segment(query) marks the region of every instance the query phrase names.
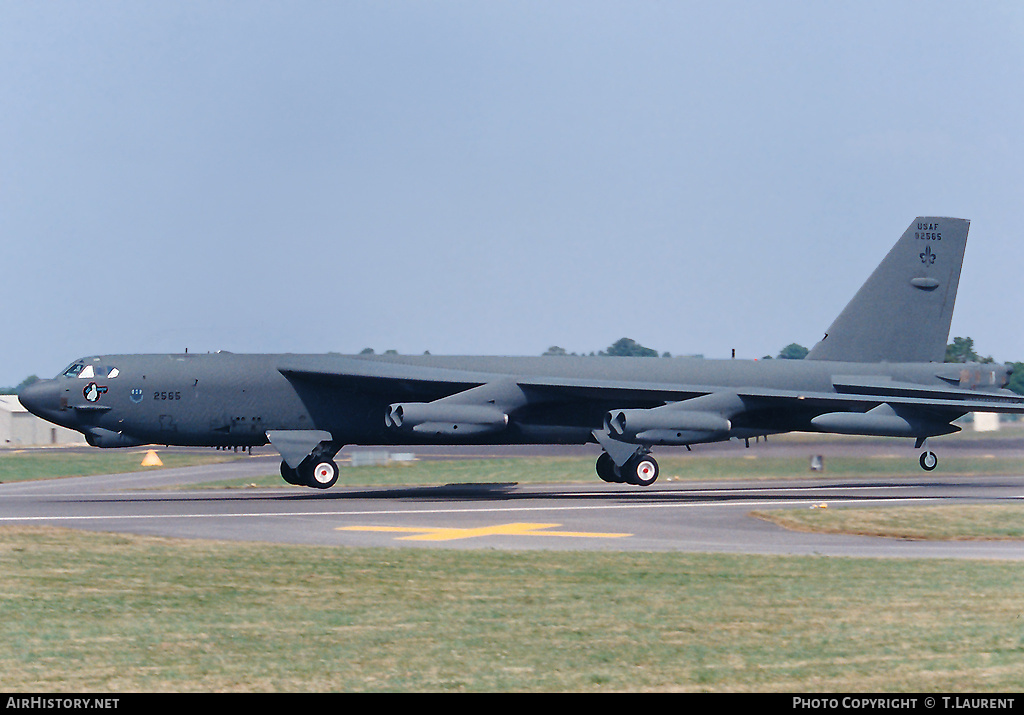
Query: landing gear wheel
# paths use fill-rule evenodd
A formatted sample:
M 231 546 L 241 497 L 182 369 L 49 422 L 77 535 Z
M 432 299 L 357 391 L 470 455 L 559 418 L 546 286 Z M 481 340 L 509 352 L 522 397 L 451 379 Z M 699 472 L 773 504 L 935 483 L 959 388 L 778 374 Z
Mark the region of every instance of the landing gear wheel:
M 610 455 L 605 451 L 597 459 L 596 469 L 598 476 L 604 481 L 610 483 L 621 483 L 622 479 Z
M 337 465 L 334 461 L 328 459 L 326 460 L 318 460 L 313 463 L 312 468 L 308 473 L 307 485 L 321 489 L 327 489 L 334 485 L 337 481 L 339 476 L 339 471 Z
M 280 470 L 282 477 L 288 484 L 300 486 L 304 486 L 305 483 L 299 474 L 298 470 L 292 468 L 284 461 L 282 461 Z
M 625 465 L 620 470 L 626 478 L 627 483 L 645 487 L 651 485 L 656 481 L 659 474 L 659 468 L 656 460 L 648 455 L 638 455 L 629 459 Z
M 921 468 L 927 471 L 931 471 L 935 469 L 937 465 L 937 456 L 934 452 L 926 451 L 920 455 L 919 461 Z

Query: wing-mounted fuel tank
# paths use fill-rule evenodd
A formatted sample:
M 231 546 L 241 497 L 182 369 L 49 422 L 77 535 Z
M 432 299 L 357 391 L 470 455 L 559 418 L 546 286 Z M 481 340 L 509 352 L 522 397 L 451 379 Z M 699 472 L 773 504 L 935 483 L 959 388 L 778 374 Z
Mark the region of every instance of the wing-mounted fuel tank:
M 396 403 L 389 405 L 385 417 L 385 425 L 390 429 L 407 431 L 424 436 L 473 437 L 501 432 L 507 428 L 509 423 L 509 414 L 526 405 L 528 401 L 523 389 L 511 380 L 485 384 L 432 402 L 414 402 Z
M 619 440 L 646 445 L 685 445 L 727 439 L 733 426 L 729 418 L 745 409 L 742 399 L 733 394 L 710 394 L 704 396 L 647 409 L 619 409 L 608 412 L 605 418 L 605 427 L 610 435 Z
M 882 404 L 864 413 L 846 412 L 838 412 L 826 413 L 813 418 L 810 423 L 817 431 L 829 433 L 896 437 L 931 437 L 957 432 L 960 428 L 950 424 L 948 420 L 935 419 L 915 412 L 908 407 L 894 407 L 888 404 Z

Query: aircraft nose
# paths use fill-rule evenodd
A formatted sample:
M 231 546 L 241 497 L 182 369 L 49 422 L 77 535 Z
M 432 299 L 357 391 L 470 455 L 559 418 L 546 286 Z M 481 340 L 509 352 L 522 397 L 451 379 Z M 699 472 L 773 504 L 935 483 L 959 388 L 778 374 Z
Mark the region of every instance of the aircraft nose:
M 44 418 L 48 415 L 59 411 L 60 386 L 56 380 L 41 380 L 19 390 L 18 398 L 21 403 L 29 412 Z

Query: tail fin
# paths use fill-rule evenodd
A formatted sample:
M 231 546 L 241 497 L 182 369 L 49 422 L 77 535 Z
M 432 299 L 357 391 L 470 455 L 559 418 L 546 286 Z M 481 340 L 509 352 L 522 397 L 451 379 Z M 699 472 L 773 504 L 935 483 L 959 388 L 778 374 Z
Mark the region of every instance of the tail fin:
M 858 362 L 943 362 L 970 222 L 964 219 L 936 217 L 919 217 L 910 226 L 831 326 L 823 339 L 807 354 L 807 359 Z

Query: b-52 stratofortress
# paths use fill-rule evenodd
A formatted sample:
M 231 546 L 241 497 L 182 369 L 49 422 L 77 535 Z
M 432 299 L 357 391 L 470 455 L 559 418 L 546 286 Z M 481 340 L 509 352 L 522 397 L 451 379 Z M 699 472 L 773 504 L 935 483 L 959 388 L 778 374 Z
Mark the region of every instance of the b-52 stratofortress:
M 95 447 L 127 447 L 147 444 L 236 447 L 271 445 L 282 454 L 281 474 L 288 483 L 326 489 L 338 481 L 337 453 L 345 445 L 596 444 L 602 449 L 595 470 L 604 481 L 646 486 L 655 482 L 660 471 L 651 448 L 754 438 L 793 431 L 913 438 L 919 450 L 928 438 L 959 431 L 951 422 L 970 412 L 1024 413 L 1024 399 L 1005 388 L 1011 368 L 999 364 L 943 364 L 970 221 L 955 218 L 919 217 L 910 226 L 804 360 L 762 360 L 624 357 L 457 357 L 448 356 L 245 354 L 100 355 L 76 360 L 56 378 L 40 381 L 23 390 L 19 399 L 33 414 L 83 433 Z M 936 468 L 936 454 L 924 450 L 919 462 L 926 471 Z

